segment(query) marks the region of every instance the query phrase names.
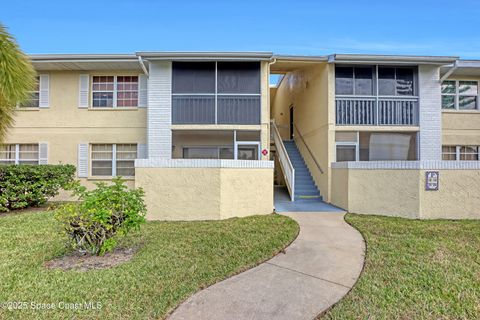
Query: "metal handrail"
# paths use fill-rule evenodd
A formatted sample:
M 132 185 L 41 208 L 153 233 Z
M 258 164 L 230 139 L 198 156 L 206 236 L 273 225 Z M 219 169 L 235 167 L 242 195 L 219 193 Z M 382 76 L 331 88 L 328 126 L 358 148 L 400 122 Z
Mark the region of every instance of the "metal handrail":
M 297 132 L 299 136 L 306 148 L 310 155 L 314 161 L 321 174 L 325 173 L 324 172 L 320 165 L 313 154 L 309 147 L 305 141 L 302 135 L 296 125 L 293 123 L 294 128 Z
M 273 138 L 279 158 L 279 162 L 282 168 L 284 174 L 287 187 L 291 197 L 291 201 L 294 201 L 295 191 L 295 170 L 291 161 L 289 157 L 280 134 L 274 120 L 272 120 L 271 125 L 273 133 Z

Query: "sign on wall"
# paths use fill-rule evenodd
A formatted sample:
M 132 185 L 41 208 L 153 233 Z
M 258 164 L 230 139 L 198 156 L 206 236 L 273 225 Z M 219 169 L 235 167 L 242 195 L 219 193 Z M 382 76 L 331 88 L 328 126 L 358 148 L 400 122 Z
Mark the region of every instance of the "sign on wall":
M 426 171 L 425 175 L 426 181 L 425 190 L 428 191 L 437 191 L 439 188 L 439 172 L 437 171 Z

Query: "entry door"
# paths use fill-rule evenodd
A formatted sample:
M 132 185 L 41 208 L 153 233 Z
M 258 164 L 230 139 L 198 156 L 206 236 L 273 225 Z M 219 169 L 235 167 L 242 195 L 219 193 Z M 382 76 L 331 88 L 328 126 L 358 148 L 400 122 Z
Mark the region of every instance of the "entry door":
M 235 142 L 235 151 L 234 158 L 237 160 L 259 160 L 260 150 L 260 144 L 259 142 L 249 141 L 239 141 Z
M 290 114 L 290 140 L 293 140 L 294 130 L 294 108 L 292 105 L 289 110 Z

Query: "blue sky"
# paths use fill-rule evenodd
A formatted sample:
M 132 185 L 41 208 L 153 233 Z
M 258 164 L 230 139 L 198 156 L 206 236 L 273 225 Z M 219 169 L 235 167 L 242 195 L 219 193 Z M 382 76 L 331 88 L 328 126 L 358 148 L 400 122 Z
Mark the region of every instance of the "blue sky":
M 17 0 L 3 2 L 0 6 L 0 23 L 5 24 L 16 37 L 23 50 L 28 53 L 127 53 L 152 50 L 167 51 L 271 51 L 281 54 L 303 54 L 320 55 L 334 53 L 419 54 L 438 55 L 458 55 L 464 58 L 480 58 L 480 0 L 394 1 L 331 1 L 264 1 L 260 0 L 224 1 L 185 1 L 119 0 L 35 1 Z

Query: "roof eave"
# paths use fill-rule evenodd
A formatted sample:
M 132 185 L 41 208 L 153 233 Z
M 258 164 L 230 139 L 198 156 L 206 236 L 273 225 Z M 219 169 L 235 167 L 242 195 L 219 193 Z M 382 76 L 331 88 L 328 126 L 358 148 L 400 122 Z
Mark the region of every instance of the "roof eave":
M 274 54 L 271 52 L 137 52 L 136 55 L 140 56 L 144 59 L 149 60 L 270 60 Z
M 329 62 L 342 63 L 382 63 L 405 64 L 431 64 L 442 65 L 454 63 L 460 57 L 452 56 L 422 56 L 400 55 L 374 55 L 352 54 L 335 54 L 330 56 L 329 57 Z

